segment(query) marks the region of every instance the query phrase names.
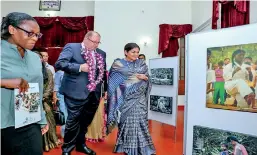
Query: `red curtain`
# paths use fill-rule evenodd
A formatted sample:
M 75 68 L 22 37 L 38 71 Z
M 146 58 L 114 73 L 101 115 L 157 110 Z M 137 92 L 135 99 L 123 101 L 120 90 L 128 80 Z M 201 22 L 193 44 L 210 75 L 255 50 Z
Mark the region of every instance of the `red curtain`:
M 49 54 L 49 58 L 48 62 L 49 64 L 54 66 L 56 61 L 57 61 L 58 58 L 60 53 L 61 53 L 61 52 L 63 48 L 55 47 L 50 47 L 46 48 L 47 50 L 48 56 Z
M 217 29 L 217 21 L 219 18 L 219 3 L 221 3 L 221 28 L 225 28 L 230 27 L 242 25 L 249 24 L 249 18 L 250 4 L 249 0 L 244 0 L 236 1 L 238 0 L 231 1 L 225 0 L 221 1 L 213 0 L 213 10 L 212 23 L 212 27 L 213 29 Z
M 41 29 L 42 34 L 43 32 L 43 38 L 39 39 L 36 45 L 36 47 L 62 47 L 66 44 L 70 42 L 81 42 L 83 39 L 87 31 L 92 30 L 93 30 L 94 26 L 94 18 L 93 16 L 89 16 L 87 17 L 34 17 L 37 21 Z
M 34 17 L 38 23 L 40 27 L 40 30 L 43 35 L 37 42 L 35 46 L 38 47 L 53 47 L 57 46 L 56 40 L 57 36 L 56 29 L 56 21 L 57 17 Z
M 170 57 L 177 56 L 177 52 L 179 48 L 178 39 L 179 38 L 183 37 L 189 33 L 192 32 L 192 24 L 178 25 L 160 24 L 162 25 L 159 25 L 160 30 L 159 35 L 159 45 L 158 54 L 162 53 L 162 57 Z

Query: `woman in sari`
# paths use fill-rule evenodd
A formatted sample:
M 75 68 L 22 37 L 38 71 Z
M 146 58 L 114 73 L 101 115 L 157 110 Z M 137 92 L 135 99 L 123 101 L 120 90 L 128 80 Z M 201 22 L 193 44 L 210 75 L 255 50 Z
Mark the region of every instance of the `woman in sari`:
M 56 147 L 60 144 L 60 140 L 59 142 L 56 132 L 56 125 L 54 116 L 53 111 L 52 98 L 54 85 L 52 72 L 48 69 L 45 66 L 41 53 L 37 52 L 36 52 L 40 57 L 42 64 L 42 71 L 44 80 L 43 97 L 43 107 L 46 113 L 46 118 L 49 125 L 49 129 L 47 133 L 43 135 L 43 147 L 44 151 L 48 151 L 47 152 Z
M 102 142 L 104 141 L 105 133 L 105 121 L 104 104 L 104 99 L 103 97 L 100 101 L 98 108 L 95 114 L 94 118 L 92 122 L 88 128 L 88 130 L 86 134 L 86 140 L 90 142 L 96 143 L 98 142 Z
M 148 69 L 144 61 L 138 58 L 140 47 L 135 43 L 127 43 L 124 48 L 125 58 L 123 59 L 116 59 L 112 65 L 109 75 L 108 92 L 108 106 L 107 129 L 107 133 L 110 133 L 113 128 L 118 124 L 118 132 L 117 141 L 114 150 L 115 153 L 124 153 L 128 155 L 151 155 L 156 153 L 148 127 L 148 109 L 147 105 L 148 97 L 151 87 L 149 80 Z
M 102 96 L 105 96 L 101 98 L 100 101 L 98 108 L 95 114 L 94 118 L 92 122 L 88 128 L 86 136 L 86 140 L 90 142 L 96 143 L 99 142 L 103 142 L 106 135 L 106 114 L 105 109 L 106 111 L 105 105 L 105 101 L 107 97 L 107 93 L 106 95 L 103 90 L 105 90 L 104 88 L 108 87 L 107 86 L 107 82 L 106 82 L 105 82 L 102 88 Z M 103 79 L 107 81 L 108 73 L 107 71 L 106 73 L 106 77 L 107 78 Z

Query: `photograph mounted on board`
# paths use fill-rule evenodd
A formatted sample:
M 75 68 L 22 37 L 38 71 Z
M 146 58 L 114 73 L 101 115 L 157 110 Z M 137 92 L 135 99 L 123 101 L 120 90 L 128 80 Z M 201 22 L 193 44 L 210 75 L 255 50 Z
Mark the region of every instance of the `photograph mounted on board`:
M 253 43 L 249 44 L 245 44 L 239 45 L 207 48 L 207 78 L 206 101 L 206 106 L 209 108 L 214 108 L 228 110 L 244 111 L 249 112 L 253 112 L 257 113 L 257 85 L 256 83 L 257 79 L 257 43 Z
M 150 96 L 150 110 L 162 113 L 171 114 L 172 114 L 172 97 L 163 96 L 151 95 Z
M 193 146 L 192 155 L 256 155 L 257 153 L 257 137 L 245 134 L 233 132 L 217 129 L 210 128 L 199 126 L 194 126 L 193 129 Z
M 151 81 L 153 84 L 162 85 L 173 85 L 173 68 L 153 68 L 155 69 L 151 69 Z

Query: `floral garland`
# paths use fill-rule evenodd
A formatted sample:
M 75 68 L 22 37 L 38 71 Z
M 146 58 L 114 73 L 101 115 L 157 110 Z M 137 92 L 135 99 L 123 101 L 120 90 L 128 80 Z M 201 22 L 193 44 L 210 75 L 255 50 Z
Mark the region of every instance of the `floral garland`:
M 98 84 L 102 81 L 104 74 L 104 62 L 103 58 L 100 53 L 95 52 L 95 57 L 96 63 L 95 65 L 94 59 L 91 52 L 85 50 L 87 49 L 83 48 L 82 49 L 82 55 L 86 61 L 89 67 L 88 75 L 89 81 L 90 82 L 87 86 L 88 90 L 91 92 L 95 90 L 97 85 Z M 95 81 L 96 71 L 96 64 L 99 71 L 99 73 L 97 78 Z

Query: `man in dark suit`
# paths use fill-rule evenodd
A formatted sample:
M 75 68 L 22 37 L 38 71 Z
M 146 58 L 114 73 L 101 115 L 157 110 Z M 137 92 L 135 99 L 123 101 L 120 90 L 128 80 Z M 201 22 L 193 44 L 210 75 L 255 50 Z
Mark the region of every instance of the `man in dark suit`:
M 58 59 L 55 65 L 57 70 L 62 70 L 65 72 L 63 78 L 60 90 L 59 89 L 60 93 L 64 95 L 64 100 L 66 104 L 68 115 L 66 123 L 64 139 L 64 143 L 62 147 L 63 155 L 69 155 L 75 146 L 77 151 L 90 155 L 95 155 L 96 153 L 85 145 L 85 136 L 88 127 L 91 123 L 94 117 L 96 111 L 98 107 L 104 84 L 105 86 L 104 88 L 106 92 L 106 75 L 104 72 L 104 76 L 99 84 L 97 84 L 94 90 L 91 90 L 87 87 L 90 82 L 89 77 L 90 71 L 89 73 L 90 66 L 94 67 L 95 67 L 95 81 L 101 73 L 100 69 L 101 67 L 98 62 L 99 60 L 99 53 L 103 60 L 103 68 L 106 72 L 106 53 L 98 48 L 97 48 L 100 42 L 101 37 L 100 34 L 94 31 L 91 31 L 86 34 L 84 39 L 82 43 L 69 43 L 65 46 Z M 90 61 L 83 56 L 83 52 L 88 52 L 92 55 Z M 93 66 L 90 62 L 94 62 Z

